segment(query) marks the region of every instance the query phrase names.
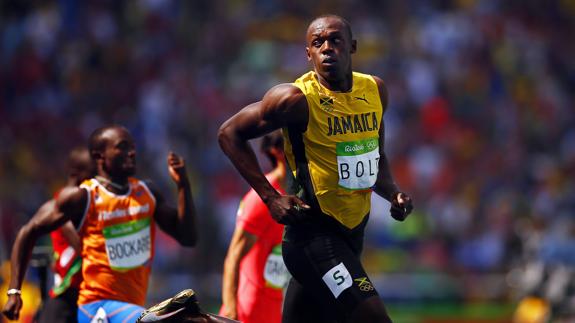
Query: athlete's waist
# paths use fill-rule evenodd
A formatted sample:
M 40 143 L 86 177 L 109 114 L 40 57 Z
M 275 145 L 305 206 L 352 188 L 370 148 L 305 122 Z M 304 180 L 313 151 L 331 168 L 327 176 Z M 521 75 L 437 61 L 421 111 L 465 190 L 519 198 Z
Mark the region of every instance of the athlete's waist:
M 291 234 L 316 236 L 324 234 L 341 234 L 347 236 L 363 235 L 366 226 L 369 218 L 369 213 L 365 214 L 359 224 L 352 228 L 347 227 L 335 218 L 320 211 L 314 209 L 305 212 L 302 221 L 295 224 L 286 225 L 285 228 L 283 241 L 286 242 L 286 236 Z
M 97 268 L 91 268 L 88 270 L 84 270 L 84 279 L 80 286 L 80 294 L 79 303 L 83 304 L 104 299 L 112 299 L 137 304 L 143 306 L 145 302 L 146 295 L 150 270 L 144 267 L 139 268 L 126 272 L 120 272 L 114 271 L 109 268 L 101 267 L 101 271 L 96 274 L 94 271 Z
M 114 291 L 100 290 L 96 290 L 81 288 L 79 293 L 78 302 L 79 305 L 82 305 L 98 301 L 107 300 L 113 300 L 135 304 L 140 306 L 144 306 L 145 302 L 146 293 L 137 292 L 133 291 L 131 292 L 128 291 L 124 292 Z

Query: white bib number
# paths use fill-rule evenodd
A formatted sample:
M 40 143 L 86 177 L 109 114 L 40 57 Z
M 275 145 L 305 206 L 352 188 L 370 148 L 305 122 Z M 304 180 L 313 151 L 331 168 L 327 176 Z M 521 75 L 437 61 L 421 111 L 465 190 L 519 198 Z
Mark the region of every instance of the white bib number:
M 102 230 L 105 238 L 106 251 L 111 268 L 115 270 L 126 270 L 141 266 L 151 258 L 151 246 L 150 223 L 150 218 L 137 220 L 106 227 Z
M 336 299 L 343 291 L 352 286 L 352 279 L 350 273 L 342 262 L 332 268 L 325 274 L 321 277 L 330 290 Z
M 289 280 L 290 276 L 288 271 L 284 264 L 283 259 L 281 253 L 281 245 L 277 245 L 272 249 L 272 253 L 267 258 L 264 270 L 264 278 L 267 286 L 274 288 L 280 289 L 285 287 Z
M 378 138 L 370 138 L 368 139 L 349 142 L 336 143 L 336 150 L 338 166 L 339 186 L 351 190 L 359 190 L 371 188 L 375 183 L 377 178 L 379 159 L 380 159 Z

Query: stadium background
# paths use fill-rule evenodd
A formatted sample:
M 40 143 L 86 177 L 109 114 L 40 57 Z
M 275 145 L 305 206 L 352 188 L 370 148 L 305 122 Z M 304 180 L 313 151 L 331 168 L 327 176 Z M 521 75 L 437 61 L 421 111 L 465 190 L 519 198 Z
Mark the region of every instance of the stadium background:
M 562 265 L 572 271 L 575 260 L 575 99 L 575 0 L 542 1 L 454 0 L 430 1 L 324 1 L 278 0 L 190 1 L 149 0 L 131 1 L 95 0 L 25 1 L 1 1 L 0 17 L 0 261 L 6 261 L 17 230 L 64 181 L 64 157 L 70 148 L 85 143 L 90 132 L 102 124 L 119 123 L 131 129 L 137 143 L 139 177 L 151 179 L 169 192 L 174 190 L 167 173 L 165 157 L 170 148 L 186 157 L 201 224 L 201 238 L 198 248 L 186 251 L 167 237 L 159 237 L 149 297 L 150 304 L 170 296 L 186 286 L 196 289 L 204 306 L 213 310 L 219 305 L 223 257 L 232 231 L 238 201 L 248 188 L 216 145 L 216 132 L 221 123 L 246 104 L 259 99 L 271 85 L 290 81 L 309 69 L 304 50 L 304 31 L 311 18 L 322 13 L 338 13 L 351 21 L 358 46 L 353 69 L 378 75 L 386 81 L 391 101 L 386 116 L 387 151 L 398 184 L 413 196 L 417 209 L 404 224 L 391 221 L 386 203 L 376 197 L 366 240 L 365 265 L 398 322 L 507 322 L 522 292 L 521 269 L 527 260 Z M 27 279 L 37 283 L 36 271 L 30 270 Z

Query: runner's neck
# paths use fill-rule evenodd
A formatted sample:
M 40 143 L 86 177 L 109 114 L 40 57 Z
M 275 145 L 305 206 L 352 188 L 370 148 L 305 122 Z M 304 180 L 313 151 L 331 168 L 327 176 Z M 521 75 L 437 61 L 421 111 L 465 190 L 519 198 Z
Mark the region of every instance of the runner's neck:
M 129 188 L 129 183 L 127 182 L 124 184 L 119 184 L 109 179 L 102 176 L 97 175 L 95 178 L 108 189 L 113 192 L 119 194 L 121 194 L 127 192 Z

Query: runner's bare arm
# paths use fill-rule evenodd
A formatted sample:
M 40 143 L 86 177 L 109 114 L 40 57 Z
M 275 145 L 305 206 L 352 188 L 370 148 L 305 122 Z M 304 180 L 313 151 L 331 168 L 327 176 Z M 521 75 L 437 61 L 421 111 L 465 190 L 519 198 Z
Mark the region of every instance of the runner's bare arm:
M 379 149 L 380 159 L 378 165 L 378 174 L 374 190 L 378 194 L 390 202 L 392 206 L 391 215 L 397 220 L 402 221 L 412 212 L 413 207 L 411 198 L 405 193 L 399 191 L 393 179 L 390 169 L 388 160 L 385 153 L 385 127 L 383 117 L 388 105 L 388 94 L 384 83 L 379 77 L 373 76 L 378 86 L 383 111 L 382 116 L 381 125 L 379 129 Z
M 290 84 L 280 84 L 269 90 L 264 96 L 262 101 L 254 103 L 246 107 L 233 116 L 221 126 L 218 135 L 218 140 L 221 148 L 231 161 L 242 176 L 259 195 L 269 208 L 273 218 L 277 221 L 285 224 L 296 220 L 299 215 L 299 208 L 310 208 L 295 196 L 282 196 L 276 191 L 265 177 L 260 167 L 255 154 L 248 141 L 277 129 L 287 127 L 303 132 L 307 126 L 308 114 L 308 108 L 305 96 L 298 88 Z
M 192 196 L 190 184 L 187 176 L 184 159 L 171 151 L 168 156 L 168 167 L 170 175 L 177 187 L 177 209 L 168 205 L 163 197 L 157 190 L 152 190 L 157 203 L 154 217 L 161 229 L 170 235 L 179 242 L 183 246 L 191 247 L 195 246 L 197 242 L 198 234 L 196 219 L 196 212 Z
M 237 292 L 239 280 L 239 269 L 241 261 L 257 241 L 257 236 L 246 231 L 240 227 L 236 227 L 228 249 L 224 264 L 222 294 L 222 300 L 224 307 L 224 316 L 233 319 L 237 319 Z
M 374 78 L 378 86 L 382 108 L 383 110 L 381 124 L 379 130 L 379 150 L 380 158 L 378 166 L 378 175 L 374 190 L 377 194 L 389 201 L 393 200 L 393 195 L 397 193 L 398 189 L 394 181 L 390 171 L 388 161 L 384 150 L 385 144 L 385 128 L 383 116 L 387 108 L 388 100 L 388 94 L 385 85 L 381 79 L 374 76 Z
M 55 200 L 51 200 L 42 205 L 33 217 L 19 231 L 13 246 L 11 256 L 11 273 L 9 285 L 10 289 L 20 289 L 25 275 L 32 250 L 38 237 L 42 235 L 50 232 L 61 226 L 69 220 L 79 223 L 84 212 L 88 199 L 88 195 L 85 189 L 74 187 L 64 189 Z M 3 314 L 9 319 L 13 320 L 18 319 L 22 304 L 21 295 L 15 294 L 10 296 L 3 309 Z

